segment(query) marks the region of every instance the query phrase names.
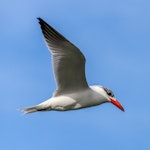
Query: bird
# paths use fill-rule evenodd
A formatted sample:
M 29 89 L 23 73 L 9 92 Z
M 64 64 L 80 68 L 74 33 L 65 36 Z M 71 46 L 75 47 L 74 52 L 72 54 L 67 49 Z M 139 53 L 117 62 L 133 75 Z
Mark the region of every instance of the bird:
M 108 102 L 114 105 L 120 109 L 120 110 L 124 111 L 123 107 L 120 103 L 115 97 L 113 92 L 109 89 L 103 86 L 99 85 L 95 85 L 89 86 L 86 79 L 85 70 L 85 64 L 86 60 L 85 57 L 79 48 L 78 48 L 67 39 L 61 34 L 48 24 L 41 18 L 37 18 L 41 28 L 45 41 L 52 56 L 52 63 L 54 75 L 56 83 L 56 89 L 51 98 L 34 106 L 22 108 L 23 113 L 26 114 L 34 112 L 43 111 L 53 111 L 51 110 L 59 111 L 63 111 L 76 110 L 89 107 L 99 105 Z

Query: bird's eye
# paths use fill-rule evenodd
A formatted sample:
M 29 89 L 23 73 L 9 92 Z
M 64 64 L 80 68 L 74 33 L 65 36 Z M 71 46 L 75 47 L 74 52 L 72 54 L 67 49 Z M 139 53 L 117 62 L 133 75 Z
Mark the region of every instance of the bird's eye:
M 106 93 L 108 94 L 108 95 L 113 97 L 115 95 L 111 92 Z
M 109 89 L 108 88 L 104 88 L 104 89 L 109 96 L 114 97 L 114 93 Z

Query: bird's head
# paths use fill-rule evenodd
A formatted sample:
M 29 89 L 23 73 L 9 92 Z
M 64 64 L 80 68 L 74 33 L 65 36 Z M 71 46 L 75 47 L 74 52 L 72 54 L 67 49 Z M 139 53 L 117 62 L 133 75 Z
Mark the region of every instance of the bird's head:
M 102 86 L 98 86 L 100 85 L 96 86 L 90 86 L 91 89 L 100 94 L 103 98 L 101 98 L 101 103 L 109 102 L 113 104 L 121 110 L 124 111 L 124 109 L 117 99 L 115 97 L 113 92 L 109 89 Z
M 120 110 L 124 111 L 124 108 L 123 107 L 115 97 L 113 92 L 109 89 L 104 87 L 101 87 L 104 91 L 106 95 L 106 97 L 108 100 L 108 102 L 110 102 L 120 109 Z

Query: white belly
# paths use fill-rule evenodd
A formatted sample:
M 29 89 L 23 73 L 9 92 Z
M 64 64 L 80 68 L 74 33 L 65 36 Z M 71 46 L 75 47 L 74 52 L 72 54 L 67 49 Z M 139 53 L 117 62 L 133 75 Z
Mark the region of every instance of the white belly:
M 103 101 L 104 97 L 96 92 L 90 89 L 87 90 L 86 90 L 79 92 L 75 93 L 65 94 L 61 96 L 53 97 L 50 99 L 40 104 L 41 105 L 44 107 L 50 108 L 48 109 L 50 110 L 58 110 L 63 111 L 67 110 L 78 109 L 91 106 L 98 105 L 102 103 L 103 103 Z

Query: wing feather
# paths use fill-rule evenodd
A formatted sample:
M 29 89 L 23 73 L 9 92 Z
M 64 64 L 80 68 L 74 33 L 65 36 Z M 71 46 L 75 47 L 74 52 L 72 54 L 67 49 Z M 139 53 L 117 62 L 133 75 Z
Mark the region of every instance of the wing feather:
M 78 90 L 85 88 L 88 88 L 88 86 L 85 75 L 85 58 L 84 56 L 79 49 L 70 42 L 63 36 L 53 28 L 40 18 L 38 18 L 39 22 L 41 26 L 42 32 L 49 49 L 52 54 L 53 66 L 57 88 L 55 95 L 56 96 L 62 94 L 67 93 L 71 91 Z

